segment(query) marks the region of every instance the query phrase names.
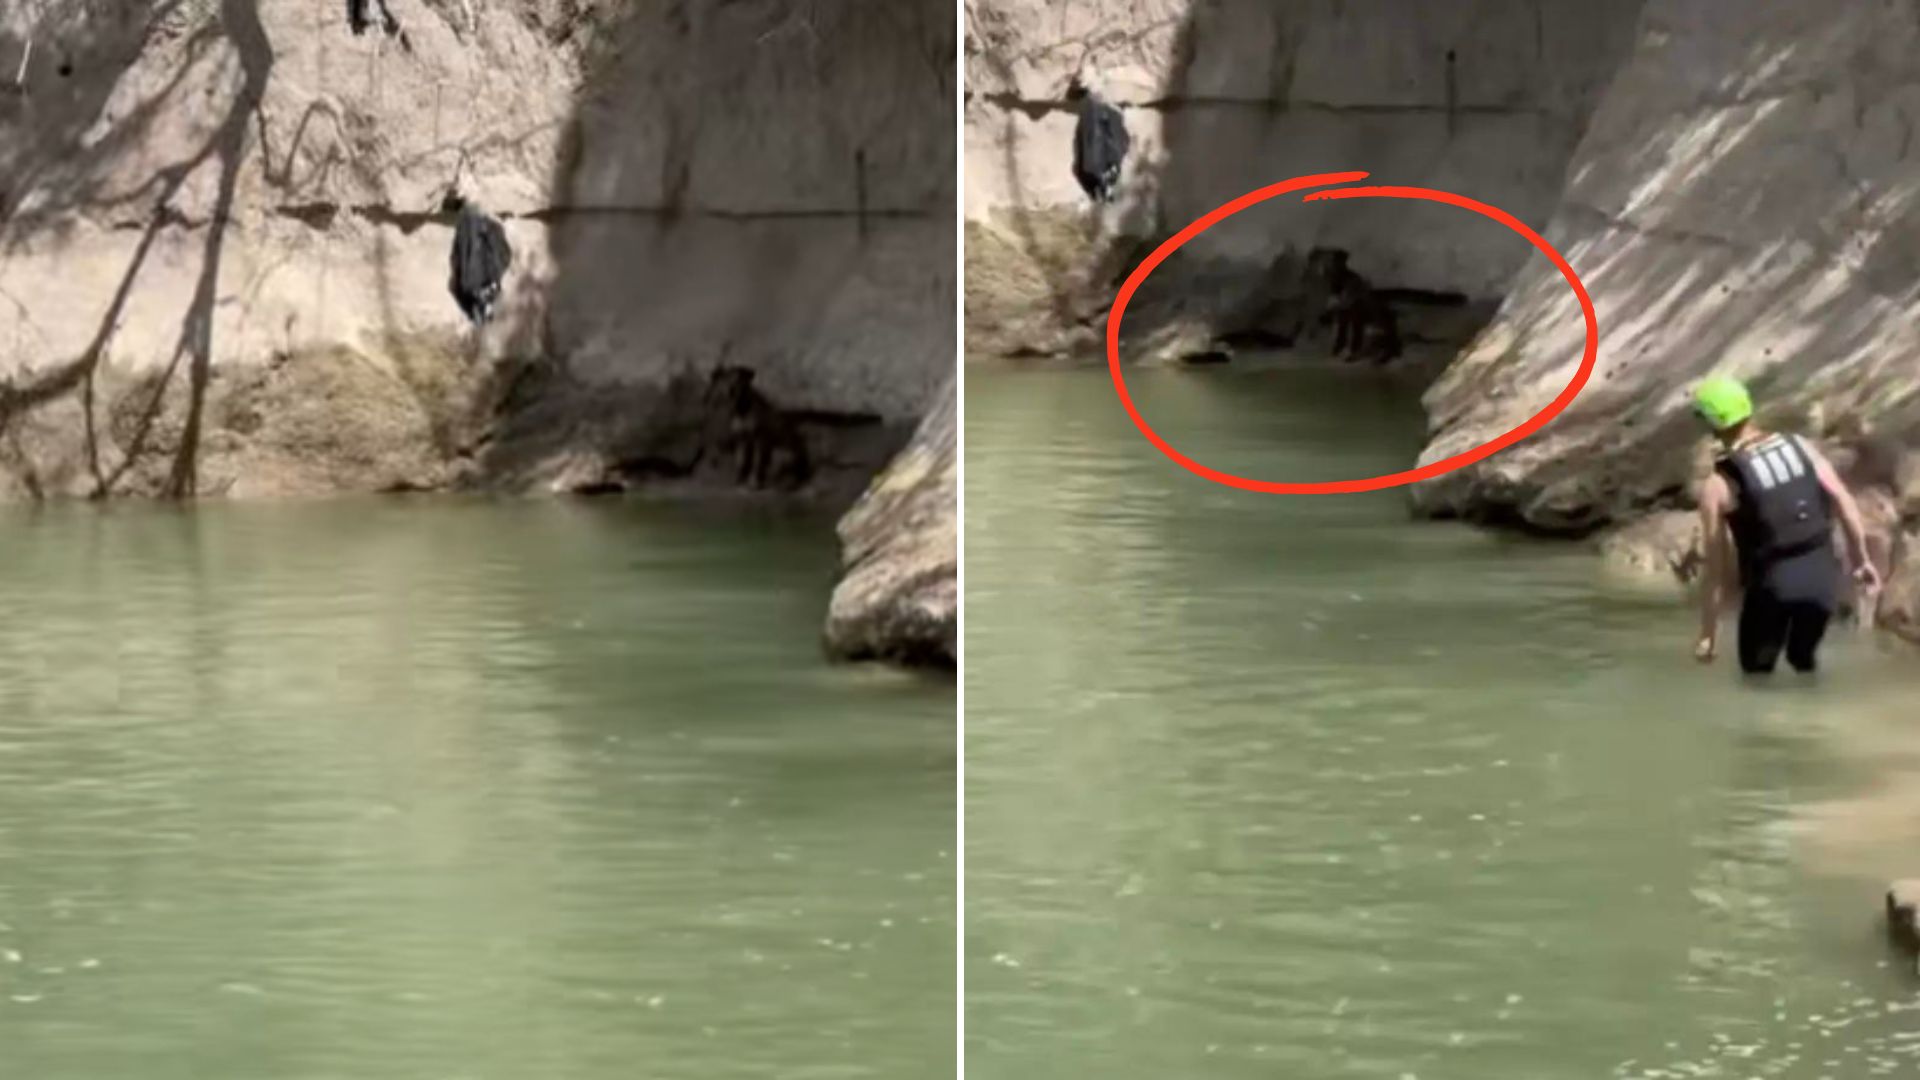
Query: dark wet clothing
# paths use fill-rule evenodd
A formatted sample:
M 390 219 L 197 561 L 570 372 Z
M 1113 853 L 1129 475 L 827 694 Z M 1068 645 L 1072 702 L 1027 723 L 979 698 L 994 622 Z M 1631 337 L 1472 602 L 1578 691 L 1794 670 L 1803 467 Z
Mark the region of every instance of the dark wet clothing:
M 1817 668 L 1816 652 L 1836 607 L 1840 567 L 1830 546 L 1769 565 L 1760 584 L 1745 589 L 1740 616 L 1738 649 L 1742 670 L 1751 673 L 1773 672 L 1783 648 L 1789 664 L 1797 671 L 1810 672 Z
M 1750 673 L 1772 672 L 1783 649 L 1791 666 L 1806 673 L 1817 668 L 1816 652 L 1837 604 L 1841 569 L 1832 541 L 1833 517 L 1828 496 L 1815 471 L 1812 457 L 1798 437 L 1774 434 L 1719 457 L 1714 468 L 1730 485 L 1736 502 L 1727 522 L 1733 537 L 1743 592 L 1738 649 L 1742 669 Z
M 503 278 L 512 261 L 512 252 L 501 223 L 470 204 L 465 204 L 459 213 L 450 260 L 451 268 L 450 289 L 462 311 L 475 324 L 483 323 L 490 317 Z
M 1073 173 L 1078 183 L 1094 201 L 1102 203 L 1111 201 L 1131 140 L 1122 115 L 1117 109 L 1089 92 L 1082 104 L 1074 138 Z

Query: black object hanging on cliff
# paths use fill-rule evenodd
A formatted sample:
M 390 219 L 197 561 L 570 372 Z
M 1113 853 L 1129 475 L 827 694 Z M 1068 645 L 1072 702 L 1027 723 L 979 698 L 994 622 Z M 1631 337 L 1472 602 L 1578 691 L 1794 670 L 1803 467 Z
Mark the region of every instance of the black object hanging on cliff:
M 1081 89 L 1082 101 L 1074 138 L 1073 173 L 1083 190 L 1098 204 L 1111 200 L 1130 146 L 1130 139 L 1122 114 L 1114 107 L 1089 90 Z
M 383 30 L 391 36 L 398 28 L 398 23 L 387 9 L 384 0 L 347 0 L 347 15 L 350 28 L 355 36 L 361 36 L 373 23 L 369 6 L 378 3 L 383 21 Z
M 499 294 L 501 282 L 512 261 L 512 251 L 500 222 L 458 196 L 449 196 L 445 207 L 459 210 L 451 254 L 450 291 L 465 315 L 476 325 L 487 322 Z
M 715 449 L 734 454 L 737 466 L 736 482 L 763 489 L 775 481 L 791 491 L 805 485 L 813 473 L 812 460 L 794 414 L 775 405 L 754 387 L 755 371 L 749 368 L 722 364 L 712 372 L 706 397 L 708 408 L 721 427 Z

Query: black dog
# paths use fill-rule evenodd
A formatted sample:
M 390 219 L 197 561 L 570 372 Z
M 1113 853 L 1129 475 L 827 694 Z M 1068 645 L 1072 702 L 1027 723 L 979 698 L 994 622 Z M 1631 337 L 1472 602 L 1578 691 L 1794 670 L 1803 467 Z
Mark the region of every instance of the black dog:
M 760 489 L 767 487 L 770 479 L 779 479 L 789 490 L 803 486 L 811 478 L 812 468 L 804 437 L 793 419 L 753 387 L 755 372 L 749 368 L 723 364 L 712 372 L 706 395 L 709 411 L 720 422 L 719 441 L 721 449 L 733 452 L 738 462 L 736 481 Z M 776 458 L 781 460 L 781 468 L 775 469 Z
M 1322 323 L 1333 322 L 1335 326 L 1334 354 L 1352 360 L 1360 359 L 1365 340 L 1371 331 L 1374 338 L 1376 363 L 1385 364 L 1401 355 L 1402 343 L 1391 307 L 1362 276 L 1348 267 L 1348 253 L 1342 249 L 1316 248 L 1308 256 L 1309 278 L 1325 291 L 1325 307 L 1320 317 Z

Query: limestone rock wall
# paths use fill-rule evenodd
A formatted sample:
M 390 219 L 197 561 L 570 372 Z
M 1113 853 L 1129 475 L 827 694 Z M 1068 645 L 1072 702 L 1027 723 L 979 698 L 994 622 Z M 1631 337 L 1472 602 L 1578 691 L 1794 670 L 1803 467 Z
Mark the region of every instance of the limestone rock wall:
M 930 404 L 953 356 L 953 14 L 940 0 L 662 0 L 388 0 L 402 34 L 350 34 L 344 0 L 21 0 L 0 7 L 0 488 L 14 495 L 548 484 L 647 435 L 673 385 L 724 361 L 754 366 L 768 395 L 787 407 L 872 415 L 903 434 Z M 454 183 L 504 219 L 516 256 L 502 315 L 482 333 L 468 329 L 446 291 L 451 222 L 437 204 Z M 602 423 L 571 424 L 565 414 L 514 446 L 500 410 L 542 404 L 627 402 Z
M 958 491 L 957 395 L 950 381 L 906 448 L 876 480 L 839 525 L 845 572 L 832 597 L 824 637 L 830 654 L 849 659 L 879 658 L 950 669 L 957 664 Z
M 1913 7 L 1858 0 L 1648 0 L 1631 54 L 1599 105 L 1570 168 L 1566 190 L 1546 232 L 1583 278 L 1597 309 L 1601 343 L 1594 377 L 1574 404 L 1539 434 L 1481 464 L 1413 489 L 1426 512 L 1515 519 L 1548 530 L 1585 530 L 1663 505 L 1687 505 L 1701 432 L 1689 411 L 1689 387 L 1713 369 L 1748 379 L 1764 422 L 1791 426 L 1828 440 L 1838 452 L 1865 433 L 1910 442 L 1920 431 L 1919 240 L 1913 227 L 1920 184 L 1920 15 Z M 1551 400 L 1573 377 L 1584 340 L 1573 296 L 1543 259 L 1523 267 L 1496 319 L 1427 394 L 1433 436 L 1422 461 L 1437 460 L 1513 427 Z
M 1315 0 L 1287 5 L 1255 0 L 1102 0 L 1066 5 L 1017 0 L 967 0 L 965 139 L 969 352 L 1008 354 L 1064 351 L 1099 340 L 1084 327 L 1101 320 L 1138 237 L 1161 237 L 1241 193 L 1294 175 L 1360 169 L 1379 182 L 1438 187 L 1467 193 L 1538 224 L 1551 214 L 1588 114 L 1632 40 L 1639 2 L 1593 4 L 1562 0 L 1485 0 L 1440 4 L 1406 0 Z M 1351 249 L 1355 266 L 1379 283 L 1497 299 L 1533 250 L 1497 225 L 1449 208 L 1414 203 L 1288 204 L 1277 201 L 1239 214 L 1191 244 L 1182 256 L 1216 278 L 1223 264 L 1252 280 L 1279 251 L 1327 244 Z M 1074 72 L 1089 64 L 1136 137 L 1121 204 L 1096 213 L 1070 177 L 1070 142 L 1075 116 L 1063 95 Z

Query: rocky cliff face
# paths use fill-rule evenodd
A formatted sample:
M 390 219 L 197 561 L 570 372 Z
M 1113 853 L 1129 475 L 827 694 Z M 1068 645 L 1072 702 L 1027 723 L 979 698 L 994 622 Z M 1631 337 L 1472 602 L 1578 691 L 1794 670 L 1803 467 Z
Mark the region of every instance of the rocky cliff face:
M 720 364 L 746 366 L 819 470 L 805 494 L 849 502 L 928 409 L 951 411 L 954 267 L 953 10 L 942 0 L 489 0 L 385 0 L 364 34 L 349 29 L 347 0 L 20 0 L 0 7 L 0 497 L 256 494 L 467 487 L 516 491 L 607 491 L 643 484 L 734 485 L 738 475 L 716 432 L 706 376 Z M 465 323 L 447 290 L 453 217 L 440 203 L 455 188 L 503 220 L 515 257 L 497 318 L 480 330 Z M 853 518 L 853 591 L 870 599 L 891 587 L 892 552 L 958 514 L 949 484 L 944 507 L 918 502 L 909 520 Z M 921 630 L 887 619 L 865 623 L 859 654 L 918 655 Z
M 1902 556 L 1920 512 L 1911 463 L 1897 459 L 1920 435 L 1920 376 L 1914 315 L 1920 296 L 1920 248 L 1912 229 L 1920 161 L 1911 131 L 1920 115 L 1920 18 L 1910 6 L 1847 0 L 1837 4 L 1648 0 L 1631 54 L 1606 91 L 1572 162 L 1564 195 L 1545 233 L 1580 273 L 1598 310 L 1600 349 L 1594 379 L 1569 409 L 1536 436 L 1484 462 L 1414 489 L 1416 504 L 1427 513 L 1514 520 L 1549 531 L 1584 531 L 1632 520 L 1652 509 L 1690 506 L 1702 435 L 1688 409 L 1690 385 L 1712 370 L 1738 374 L 1756 391 L 1761 422 L 1812 433 L 1842 462 L 1857 462 L 1856 447 L 1878 442 L 1880 466 L 1851 469 L 1895 578 L 1881 600 L 1880 621 L 1899 630 L 1914 626 L 1913 569 Z M 1572 296 L 1543 260 L 1523 266 L 1495 320 L 1426 396 L 1433 436 L 1422 460 L 1435 460 L 1504 432 L 1539 409 L 1569 382 L 1580 358 L 1582 334 Z
M 1910 228 L 1920 163 L 1909 129 L 1920 115 L 1920 22 L 1908 7 L 1854 1 L 1832 5 L 1652 0 L 1632 53 L 1604 97 L 1574 159 L 1563 198 L 1545 233 L 1579 271 L 1596 305 L 1602 340 L 1595 376 L 1570 409 L 1537 436 L 1479 466 L 1421 487 L 1419 504 L 1434 512 L 1502 512 L 1548 530 L 1585 528 L 1684 495 L 1700 433 L 1688 410 L 1688 390 L 1703 374 L 1722 369 L 1750 380 L 1765 419 L 1845 441 L 1865 426 L 1903 435 L 1920 424 L 1920 370 L 1912 321 L 1920 248 Z M 1511 427 L 1564 389 L 1577 366 L 1583 337 L 1572 295 L 1543 260 L 1522 269 L 1495 321 L 1427 396 L 1435 436 L 1424 458 L 1440 458 Z
M 350 32 L 345 0 L 21 1 L 0 12 L 0 490 L 16 495 L 296 491 L 464 485 L 524 489 L 617 486 L 637 476 L 684 473 L 700 460 L 693 386 L 720 361 L 756 368 L 759 388 L 782 407 L 810 411 L 822 457 L 865 479 L 930 404 L 953 355 L 952 11 L 937 0 L 852 0 L 831 4 L 706 0 L 388 0 L 398 32 Z M 452 219 L 438 204 L 454 185 L 503 219 L 516 254 L 500 316 L 482 331 L 466 325 L 446 290 Z
M 839 525 L 844 551 L 844 575 L 831 600 L 825 640 L 831 654 L 853 659 L 882 658 L 951 668 L 957 664 L 957 579 L 959 546 L 955 509 L 958 505 L 957 394 L 949 383 L 904 450 L 881 475 Z
M 1404 0 L 1275 4 L 1259 0 L 1111 0 L 1062 6 L 1015 0 L 968 0 L 966 145 L 968 351 L 992 355 L 1054 354 L 1099 344 L 1114 287 L 1153 241 L 1254 187 L 1309 173 L 1365 169 L 1378 182 L 1433 186 L 1467 193 L 1532 221 L 1544 220 L 1556 204 L 1567 164 L 1597 97 L 1632 40 L 1638 2 L 1595 5 L 1564 0 L 1494 0 L 1441 4 Z M 1186 319 L 1205 332 L 1234 329 L 1275 256 L 1324 244 L 1350 249 L 1355 267 L 1380 284 L 1497 299 L 1532 252 L 1525 242 L 1470 214 L 1425 204 L 1376 202 L 1306 206 L 1278 201 L 1239 214 L 1193 242 L 1151 280 L 1127 321 L 1130 337 Z M 1063 96 L 1075 73 L 1089 72 L 1125 116 L 1136 143 L 1117 206 L 1094 211 L 1067 171 L 1075 114 Z

